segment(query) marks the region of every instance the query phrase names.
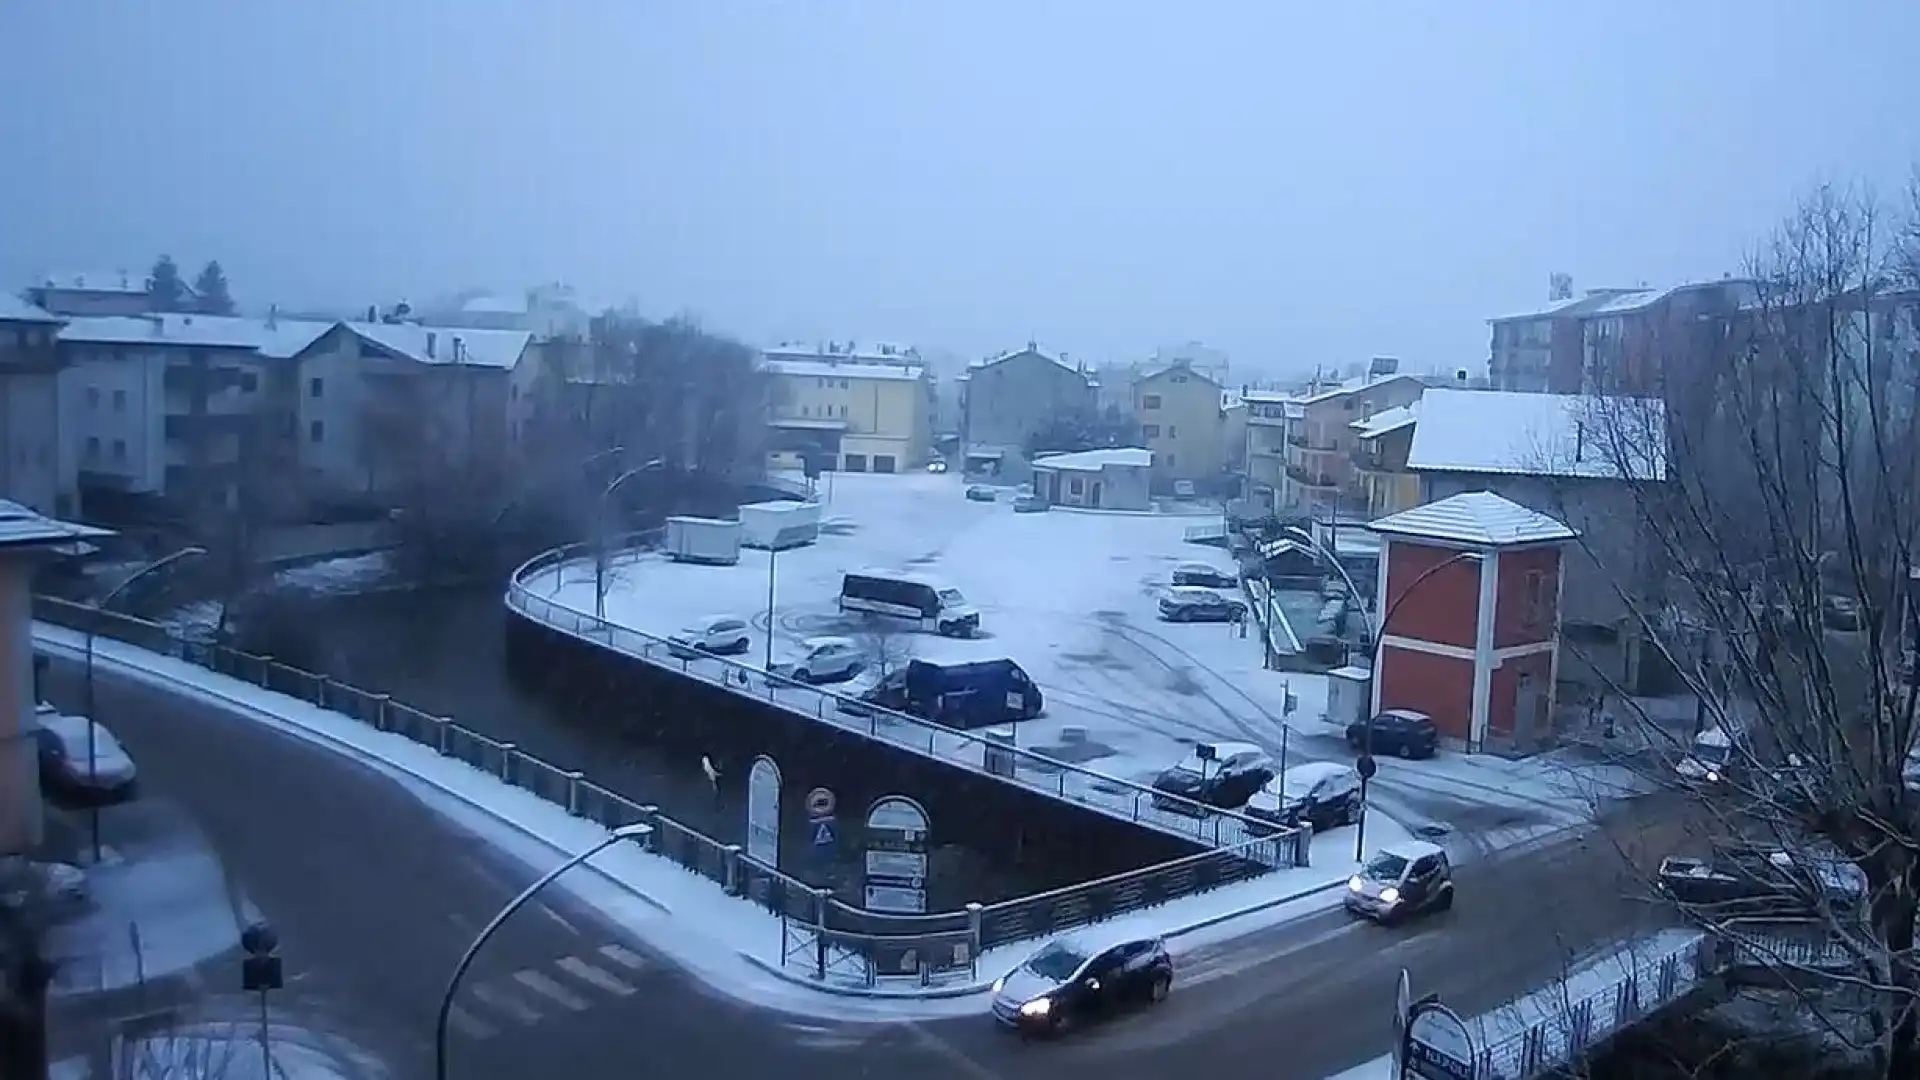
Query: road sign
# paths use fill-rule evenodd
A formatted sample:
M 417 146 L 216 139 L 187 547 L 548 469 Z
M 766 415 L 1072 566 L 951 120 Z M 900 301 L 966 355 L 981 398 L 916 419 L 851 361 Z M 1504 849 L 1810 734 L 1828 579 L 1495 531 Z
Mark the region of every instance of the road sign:
M 865 906 L 869 911 L 902 914 L 923 914 L 927 908 L 924 889 L 887 884 L 870 884 L 865 887 Z
M 812 845 L 817 849 L 833 848 L 837 842 L 837 823 L 834 817 L 815 817 L 809 823 Z
M 875 801 L 869 809 L 866 822 L 866 849 L 864 861 L 868 910 L 916 914 L 926 911 L 925 885 L 928 867 L 927 852 L 930 824 L 926 810 L 917 801 L 901 796 L 887 796 Z
M 781 773 L 777 765 L 769 756 L 756 757 L 749 773 L 747 806 L 746 855 L 768 868 L 778 868 Z
M 832 791 L 824 787 L 815 787 L 807 793 L 805 805 L 808 816 L 812 819 L 830 818 L 834 816 L 837 806 L 837 799 Z
M 1414 1004 L 1408 1019 L 1405 1043 L 1404 1075 L 1427 1080 L 1475 1080 L 1474 1052 L 1470 1034 L 1460 1017 L 1436 999 L 1429 996 Z
M 867 851 L 866 856 L 866 867 L 869 878 L 904 879 L 917 882 L 925 879 L 927 872 L 927 857 L 924 853 L 887 851 Z

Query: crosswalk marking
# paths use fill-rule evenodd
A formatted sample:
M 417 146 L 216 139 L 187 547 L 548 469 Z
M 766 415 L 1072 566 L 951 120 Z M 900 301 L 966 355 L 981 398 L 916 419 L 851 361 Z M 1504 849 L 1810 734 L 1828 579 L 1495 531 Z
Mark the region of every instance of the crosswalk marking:
M 487 1039 L 497 1034 L 497 1030 L 458 1005 L 453 1005 L 449 1012 L 450 1025 L 472 1039 L 479 1040 Z
M 598 951 L 601 955 L 633 971 L 640 971 L 645 969 L 648 965 L 647 959 L 620 945 L 611 943 L 601 946 Z
M 472 987 L 471 992 L 476 999 L 510 1016 L 519 1023 L 532 1024 L 542 1021 L 542 1014 L 518 999 L 486 984 L 479 984 Z
M 513 978 L 528 989 L 549 999 L 572 1011 L 583 1011 L 591 1005 L 587 1000 L 546 976 L 532 970 L 522 970 L 514 973 Z
M 636 992 L 636 987 L 576 957 L 565 957 L 556 962 L 557 967 L 581 981 L 618 996 L 628 996 Z

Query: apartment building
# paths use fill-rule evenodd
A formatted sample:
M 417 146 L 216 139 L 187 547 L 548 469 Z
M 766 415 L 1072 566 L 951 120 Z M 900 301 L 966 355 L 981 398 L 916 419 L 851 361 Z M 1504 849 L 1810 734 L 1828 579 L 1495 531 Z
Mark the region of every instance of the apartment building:
M 1422 396 L 1426 385 L 1416 376 L 1398 374 L 1398 361 L 1391 358 L 1376 358 L 1365 375 L 1328 387 L 1314 388 L 1299 401 L 1300 419 L 1288 422 L 1287 464 L 1281 502 L 1283 509 L 1321 513 L 1359 508 L 1366 495 L 1356 482 L 1353 455 L 1357 437 L 1352 424 L 1392 408 L 1411 404 Z
M 1555 393 L 1651 393 L 1668 363 L 1706 364 L 1721 345 L 1720 329 L 1754 293 L 1752 283 L 1736 278 L 1668 287 L 1601 288 L 1573 297 L 1570 280 L 1561 278 L 1555 282 L 1556 298 L 1540 309 L 1490 320 L 1489 386 L 1496 390 Z
M 962 400 L 962 454 L 967 472 L 991 472 L 1011 483 L 1031 478 L 1026 452 L 1028 441 L 1064 416 L 1096 416 L 1096 387 L 1088 372 L 1068 362 L 1065 357 L 1047 354 L 1031 341 L 1026 347 L 970 364 L 965 376 Z
M 1140 376 L 1133 385 L 1132 412 L 1139 424 L 1141 444 L 1152 452 L 1152 479 L 1157 488 L 1182 480 L 1209 483 L 1222 479 L 1233 456 L 1227 443 L 1228 431 L 1225 388 L 1195 368 L 1191 361 L 1181 359 Z
M 1245 473 L 1247 481 L 1246 497 L 1272 509 L 1282 506 L 1286 483 L 1287 451 L 1290 425 L 1302 415 L 1301 394 L 1285 391 L 1243 388 L 1239 396 L 1245 411 Z
M 1420 477 L 1409 469 L 1408 460 L 1422 401 L 1416 400 L 1406 405 L 1394 406 L 1352 422 L 1354 483 L 1360 497 L 1359 506 L 1369 520 L 1411 509 L 1425 502 Z
M 35 305 L 57 316 L 70 317 L 138 316 L 154 312 L 155 306 L 145 275 L 119 270 L 108 273 L 80 273 L 48 275 L 37 280 L 25 290 L 27 299 Z M 191 305 L 199 298 L 184 280 L 181 287 L 183 305 Z
M 58 374 L 60 366 L 56 340 L 61 321 L 45 310 L 9 294 L 0 294 L 0 496 L 42 515 L 64 517 L 72 514 L 76 505 L 76 462 L 62 439 Z
M 912 351 L 860 352 L 850 346 L 806 353 L 787 347 L 769 352 L 763 366 L 771 378 L 771 467 L 798 468 L 809 455 L 821 468 L 857 472 L 893 473 L 922 466 L 931 455 L 935 386 L 927 370 Z

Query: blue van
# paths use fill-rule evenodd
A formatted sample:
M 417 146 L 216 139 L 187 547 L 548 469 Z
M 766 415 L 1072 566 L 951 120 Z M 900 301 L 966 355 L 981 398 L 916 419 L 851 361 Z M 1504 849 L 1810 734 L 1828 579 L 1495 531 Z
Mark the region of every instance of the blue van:
M 874 705 L 917 716 L 960 730 L 995 726 L 1039 716 L 1045 705 L 1041 690 L 1016 662 L 1004 659 L 944 664 L 912 659 L 904 670 L 895 672 L 862 697 Z

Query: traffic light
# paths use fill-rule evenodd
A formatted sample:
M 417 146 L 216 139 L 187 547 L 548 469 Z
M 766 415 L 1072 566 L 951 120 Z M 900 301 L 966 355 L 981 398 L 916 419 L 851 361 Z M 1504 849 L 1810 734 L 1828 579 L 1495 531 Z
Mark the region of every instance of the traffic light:
M 246 955 L 243 961 L 243 991 L 262 992 L 281 989 L 283 985 L 282 961 L 277 952 L 277 934 L 266 923 L 256 923 L 247 927 L 241 934 L 240 943 Z

